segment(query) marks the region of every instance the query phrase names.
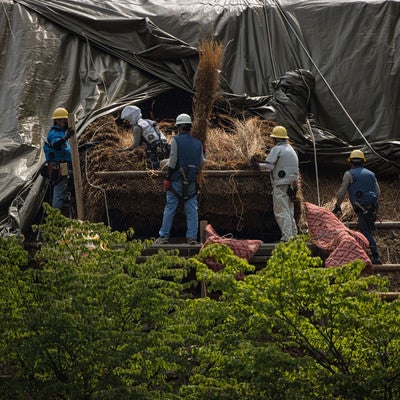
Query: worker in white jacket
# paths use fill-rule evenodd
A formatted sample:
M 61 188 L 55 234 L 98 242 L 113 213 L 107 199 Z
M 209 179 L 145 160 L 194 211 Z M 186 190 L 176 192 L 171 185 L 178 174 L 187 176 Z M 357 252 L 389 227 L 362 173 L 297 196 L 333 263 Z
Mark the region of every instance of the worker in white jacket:
M 285 127 L 281 126 L 277 126 L 272 129 L 271 137 L 273 138 L 274 144 L 264 163 L 253 162 L 253 167 L 263 170 L 271 171 L 271 179 L 273 190 L 273 210 L 276 221 L 281 231 L 281 241 L 286 241 L 298 234 L 294 213 L 294 204 L 293 200 L 295 199 L 298 185 L 299 167 L 298 157 L 295 151 L 288 141 L 289 138 Z
M 141 109 L 136 106 L 126 106 L 122 111 L 119 120 L 119 124 L 129 126 L 132 128 L 133 136 L 133 142 L 131 146 L 121 150 L 132 150 L 140 146 L 142 146 L 146 151 L 148 160 L 147 165 L 150 168 L 159 168 L 161 160 L 168 158 L 170 148 L 166 137 L 157 126 L 156 122 L 150 119 L 143 119 L 142 116 Z

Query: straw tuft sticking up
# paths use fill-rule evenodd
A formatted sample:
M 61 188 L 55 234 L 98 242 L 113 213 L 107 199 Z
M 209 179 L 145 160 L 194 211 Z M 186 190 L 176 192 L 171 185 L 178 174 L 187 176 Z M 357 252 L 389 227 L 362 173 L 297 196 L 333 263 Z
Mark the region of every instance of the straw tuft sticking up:
M 195 93 L 193 101 L 193 123 L 192 132 L 193 136 L 205 143 L 207 139 L 207 135 L 209 127 L 209 121 L 217 95 L 219 87 L 219 71 L 223 54 L 222 44 L 213 39 L 209 41 L 203 40 L 199 49 L 199 62 L 195 84 Z

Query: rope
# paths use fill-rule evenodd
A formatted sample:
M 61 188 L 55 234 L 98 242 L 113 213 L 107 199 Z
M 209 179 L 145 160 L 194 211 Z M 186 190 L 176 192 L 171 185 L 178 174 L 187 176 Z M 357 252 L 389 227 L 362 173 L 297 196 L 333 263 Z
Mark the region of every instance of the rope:
M 235 178 L 235 174 L 231 174 L 229 178 L 229 182 L 232 188 L 232 205 L 235 211 L 235 215 L 238 219 L 237 226 L 236 224 L 236 229 L 239 233 L 243 228 L 243 217 L 244 207 L 243 202 L 240 196 Z M 235 194 L 238 199 L 240 204 L 240 209 L 241 207 L 240 214 L 238 208 L 234 200 Z
M 275 80 L 277 80 L 278 79 L 277 70 L 275 63 L 275 58 L 272 52 L 272 47 L 273 49 L 272 42 L 272 37 L 268 21 L 267 10 L 267 0 L 264 0 L 264 7 L 263 7 L 267 32 L 267 36 L 269 48 L 270 57 L 272 65 L 273 73 Z
M 313 147 L 314 159 L 315 175 L 317 190 L 317 194 L 318 206 L 321 206 L 320 196 L 319 177 L 318 168 L 317 155 L 315 138 L 311 127 L 309 119 L 307 118 L 306 120 L 309 131 L 312 137 Z
M 365 142 L 370 150 L 378 157 L 383 160 L 400 168 L 400 164 L 395 163 L 395 162 L 384 157 L 375 151 L 367 139 L 358 127 L 342 103 L 339 99 L 334 91 L 316 64 L 311 55 L 303 43 L 295 29 L 289 20 L 285 12 L 280 4 L 278 0 L 273 0 L 277 7 L 281 15 L 284 19 L 291 30 L 300 44 L 305 53 L 320 76 L 330 92 L 355 129 Z

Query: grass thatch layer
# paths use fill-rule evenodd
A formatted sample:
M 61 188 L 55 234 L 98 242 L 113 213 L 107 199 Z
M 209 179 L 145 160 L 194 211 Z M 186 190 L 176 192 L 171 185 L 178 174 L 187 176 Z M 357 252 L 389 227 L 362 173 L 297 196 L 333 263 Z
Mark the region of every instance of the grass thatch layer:
M 162 186 L 163 177 L 155 175 L 154 171 L 147 170 L 147 176 L 138 180 L 129 178 L 100 179 L 94 174 L 99 171 L 145 171 L 145 158 L 142 150 L 128 151 L 120 150 L 131 145 L 132 137 L 131 132 L 118 127 L 110 115 L 99 119 L 89 126 L 79 139 L 80 143 L 99 140 L 100 144 L 81 155 L 85 203 L 87 218 L 93 221 L 106 221 L 106 208 L 123 210 L 125 225 L 133 227 L 139 236 L 157 236 L 161 221 L 165 198 Z M 272 209 L 271 187 L 268 174 L 252 177 L 243 177 L 233 173 L 227 177 L 205 177 L 199 198 L 199 217 L 209 221 L 220 234 L 232 233 L 237 237 L 259 238 L 267 242 L 279 238 L 279 231 L 274 221 Z M 219 118 L 222 126 L 211 128 L 208 133 L 206 170 L 250 170 L 250 157 L 265 158 L 265 148 L 271 146 L 269 135 L 274 123 L 253 118 L 244 120 L 223 117 Z M 320 205 L 330 209 L 334 208 L 335 194 L 339 187 L 344 171 L 319 170 L 318 185 L 312 166 L 308 164 L 301 164 L 301 202 L 308 201 L 318 205 L 318 191 L 320 195 Z M 381 181 L 380 218 L 384 221 L 395 221 L 399 219 L 400 211 L 400 187 L 398 179 L 391 181 Z M 378 245 L 381 251 L 384 261 L 400 262 L 400 234 L 393 230 L 387 231 L 379 230 L 377 234 Z M 342 219 L 346 222 L 356 222 L 356 217 L 348 200 L 342 204 L 343 215 Z M 173 234 L 182 236 L 184 229 L 184 215 L 180 208 L 175 221 Z M 161 121 L 160 125 L 165 133 L 170 137 L 176 132 L 172 122 Z M 296 214 L 301 229 L 306 229 L 304 218 L 301 213 L 301 209 L 297 208 Z
M 131 133 L 117 126 L 110 115 L 99 119 L 89 126 L 80 138 L 80 143 L 91 141 L 100 142 L 97 146 L 87 151 L 81 158 L 84 191 L 83 195 L 88 219 L 95 221 L 106 221 L 106 209 L 117 209 L 124 212 L 126 225 L 133 227 L 139 235 L 156 235 L 160 226 L 165 199 L 165 195 L 162 188 L 162 177 L 158 176 L 151 170 L 147 170 L 147 176 L 139 179 L 125 178 L 102 179 L 96 176 L 97 171 L 131 171 L 146 170 L 143 150 L 122 150 L 131 144 Z M 271 186 L 269 175 L 246 177 L 237 176 L 234 172 L 229 176 L 205 178 L 201 188 L 199 199 L 199 213 L 201 219 L 206 219 L 222 233 L 232 232 L 236 235 L 255 235 L 266 240 L 279 235 L 272 213 Z M 270 146 L 269 134 L 273 124 L 254 118 L 247 120 L 225 119 L 226 128 L 210 128 L 207 143 L 207 161 L 205 169 L 216 170 L 237 170 L 250 169 L 249 159 L 253 156 L 265 157 L 265 147 Z M 179 210 L 174 226 L 180 235 L 184 228 L 184 219 Z M 172 127 L 165 124 L 160 124 L 167 134 L 173 133 Z

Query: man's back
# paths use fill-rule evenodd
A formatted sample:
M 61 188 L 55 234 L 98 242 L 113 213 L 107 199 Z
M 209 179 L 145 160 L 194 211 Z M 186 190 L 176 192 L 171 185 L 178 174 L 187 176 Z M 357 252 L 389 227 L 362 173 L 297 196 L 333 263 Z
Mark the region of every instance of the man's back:
M 289 184 L 293 182 L 298 180 L 298 157 L 294 149 L 290 144 L 285 142 L 281 142 L 276 144 L 272 149 L 265 162 L 274 164 L 272 172 L 273 181 L 275 185 L 282 184 Z
M 171 153 L 169 167 L 175 170 L 171 177 L 172 181 L 181 179 L 179 170 L 182 168 L 186 174 L 186 178 L 190 181 L 195 181 L 201 165 L 203 161 L 203 147 L 201 141 L 191 136 L 189 132 L 181 132 L 180 134 L 174 137 L 171 146 Z
M 378 191 L 376 178 L 374 173 L 368 169 L 361 166 L 349 170 L 352 176 L 352 182 L 349 186 L 349 193 L 350 199 L 352 203 L 357 202 L 362 205 L 373 204 L 377 203 Z

